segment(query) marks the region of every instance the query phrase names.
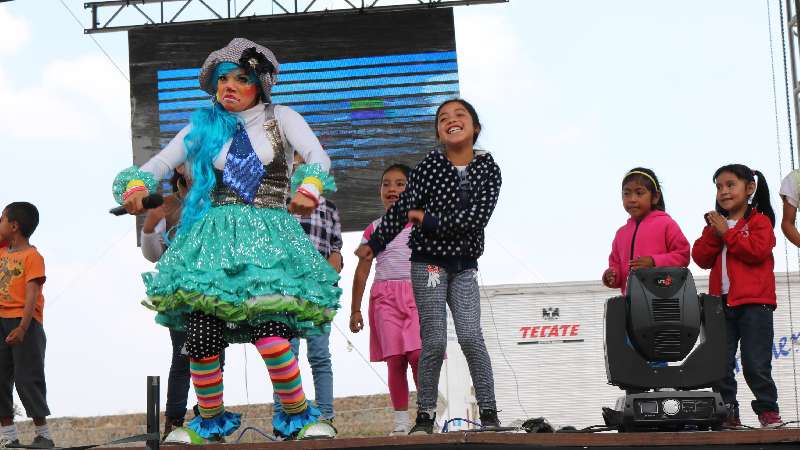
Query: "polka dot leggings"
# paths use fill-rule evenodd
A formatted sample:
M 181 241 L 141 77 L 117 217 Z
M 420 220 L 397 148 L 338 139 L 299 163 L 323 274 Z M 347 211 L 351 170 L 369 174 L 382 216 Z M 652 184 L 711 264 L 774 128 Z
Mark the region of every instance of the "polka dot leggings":
M 193 312 L 188 315 L 186 323 L 186 330 L 187 336 L 186 349 L 189 356 L 198 359 L 219 355 L 228 344 L 225 340 L 224 333 L 225 322 L 218 318 L 198 312 Z M 294 337 L 289 327 L 281 322 L 269 321 L 256 326 L 250 326 L 250 341 L 255 344 L 259 340 L 265 337 L 272 337 L 276 336 L 288 339 Z

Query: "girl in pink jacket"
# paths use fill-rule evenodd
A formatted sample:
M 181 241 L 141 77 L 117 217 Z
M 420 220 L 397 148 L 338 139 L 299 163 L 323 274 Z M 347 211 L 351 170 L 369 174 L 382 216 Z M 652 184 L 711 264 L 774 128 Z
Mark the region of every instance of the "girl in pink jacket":
M 659 182 L 654 172 L 649 169 L 637 167 L 627 173 L 622 180 L 622 197 L 624 209 L 630 214 L 630 220 L 616 232 L 609 258 L 609 266 L 604 273 L 602 279 L 604 285 L 610 288 L 620 288 L 622 295 L 626 294 L 627 281 L 629 272 L 636 269 L 660 266 L 670 266 L 687 267 L 690 260 L 690 245 L 678 225 L 665 211 L 665 203 Z

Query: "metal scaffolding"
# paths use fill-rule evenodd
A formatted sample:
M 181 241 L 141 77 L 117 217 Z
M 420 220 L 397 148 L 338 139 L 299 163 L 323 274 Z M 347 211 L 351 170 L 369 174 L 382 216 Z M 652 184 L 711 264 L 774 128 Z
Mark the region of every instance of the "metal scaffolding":
M 315 0 L 110 0 L 84 3 L 84 8 L 91 11 L 92 21 L 91 28 L 83 30 L 86 34 L 129 30 L 141 28 L 152 28 L 191 23 L 205 23 L 221 21 L 243 21 L 271 16 L 353 14 L 386 11 L 396 11 L 497 3 L 504 3 L 510 0 Z
M 797 71 L 799 57 L 798 52 L 800 48 L 800 38 L 798 34 L 800 31 L 800 27 L 798 23 L 798 11 L 800 11 L 800 0 L 785 0 L 785 5 L 788 35 L 785 40 L 788 44 L 788 61 L 791 77 L 791 92 L 787 92 L 787 95 L 791 96 L 791 105 L 790 109 L 794 111 L 794 136 L 800 136 L 800 108 L 800 88 Z M 789 126 L 791 131 L 791 117 Z M 786 59 L 783 63 L 786 64 Z

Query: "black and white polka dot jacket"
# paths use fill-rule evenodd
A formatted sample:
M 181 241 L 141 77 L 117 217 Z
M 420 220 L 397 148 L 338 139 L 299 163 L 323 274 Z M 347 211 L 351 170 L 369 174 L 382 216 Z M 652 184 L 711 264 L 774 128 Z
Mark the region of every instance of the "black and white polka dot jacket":
M 466 179 L 462 178 L 458 170 L 446 157 L 442 150 L 437 148 L 429 153 L 412 171 L 406 188 L 397 201 L 386 213 L 379 227 L 374 231 L 368 244 L 376 256 L 396 236 L 401 232 L 408 220 L 408 211 L 414 209 L 425 210 L 424 220 L 421 226 L 414 226 L 408 244 L 412 251 L 411 261 L 440 265 L 455 272 L 477 267 L 477 260 L 484 252 L 484 230 L 496 206 L 502 181 L 500 169 L 488 152 L 477 150 L 473 159 L 466 168 Z

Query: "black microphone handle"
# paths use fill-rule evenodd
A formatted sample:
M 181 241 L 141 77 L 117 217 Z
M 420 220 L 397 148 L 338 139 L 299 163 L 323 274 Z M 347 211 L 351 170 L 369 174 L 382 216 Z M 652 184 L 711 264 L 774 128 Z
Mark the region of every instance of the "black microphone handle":
M 151 194 L 146 197 L 142 199 L 142 204 L 145 209 L 151 209 L 156 208 L 162 205 L 164 201 L 163 197 L 159 194 Z M 120 216 L 128 214 L 124 206 L 119 206 L 109 210 L 109 214 L 110 213 L 116 216 Z
M 112 215 L 119 216 L 125 215 L 128 213 L 127 212 L 124 206 L 119 206 L 109 210 L 109 211 Z

